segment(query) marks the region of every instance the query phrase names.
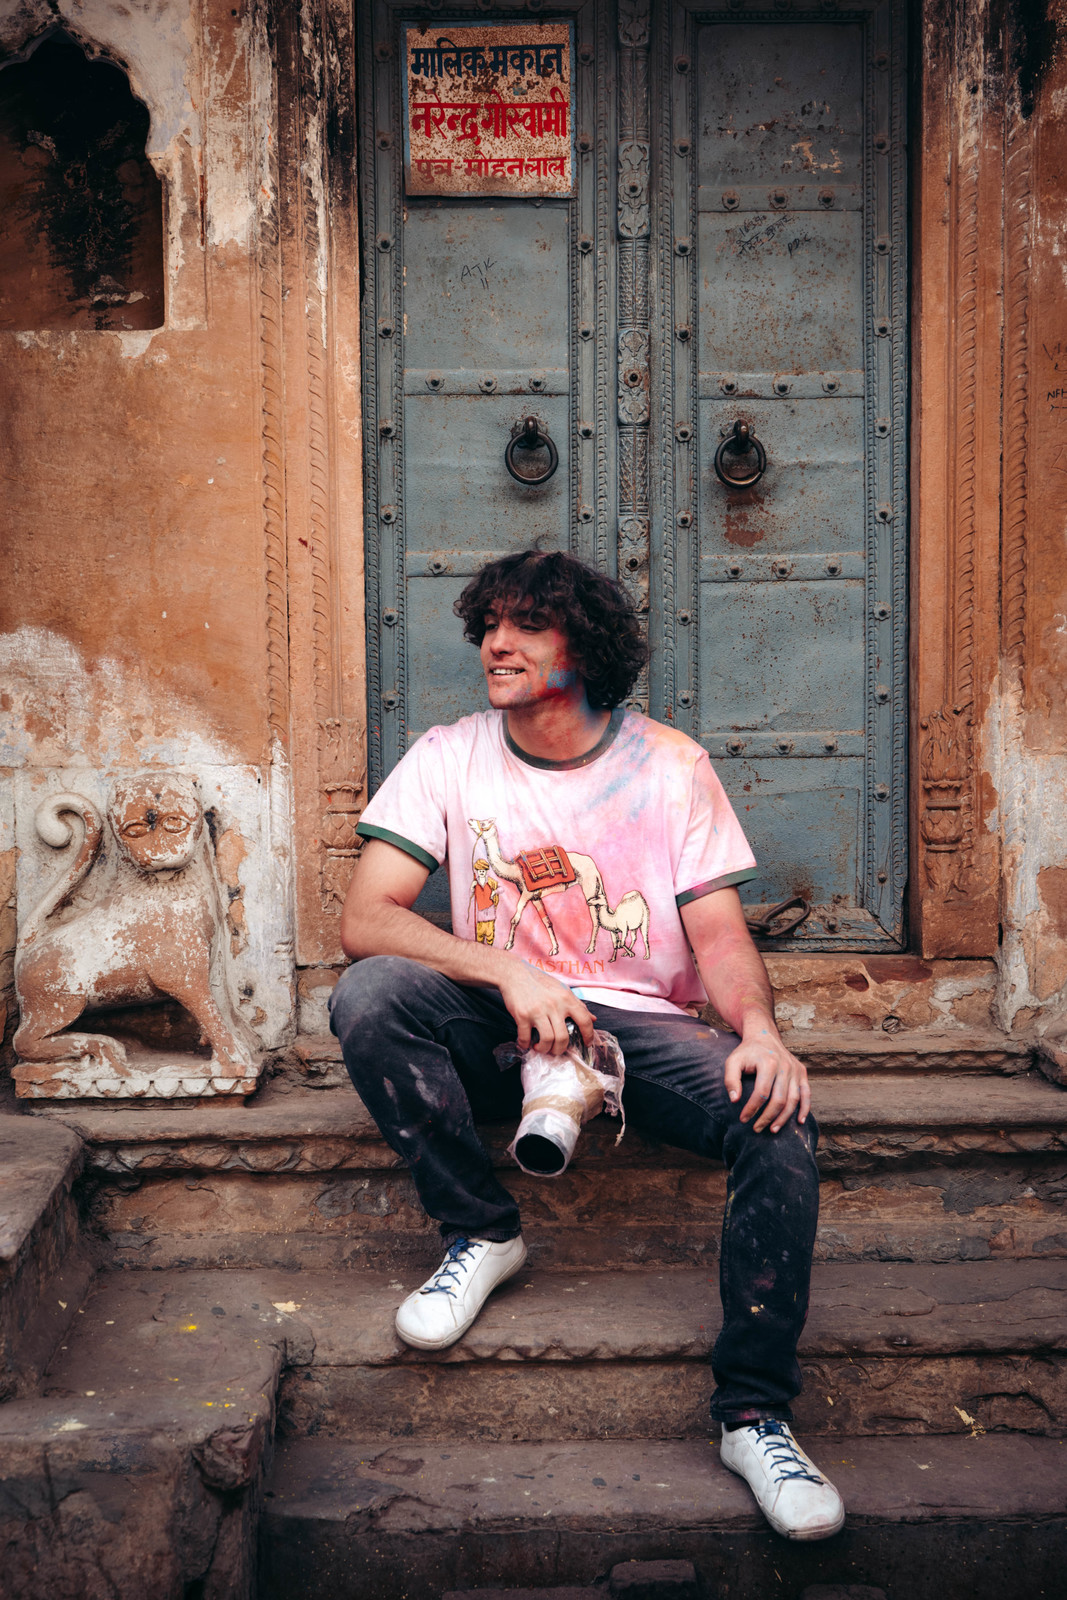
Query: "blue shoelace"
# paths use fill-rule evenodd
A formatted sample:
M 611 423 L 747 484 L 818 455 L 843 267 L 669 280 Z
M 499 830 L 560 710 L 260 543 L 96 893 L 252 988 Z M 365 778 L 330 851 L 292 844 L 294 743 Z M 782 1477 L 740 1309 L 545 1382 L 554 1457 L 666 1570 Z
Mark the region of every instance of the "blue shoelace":
M 430 1284 L 420 1291 L 424 1294 L 441 1292 L 453 1297 L 455 1288 L 461 1286 L 457 1270 L 466 1271 L 468 1264 L 461 1259 L 465 1253 L 472 1252 L 475 1247 L 465 1238 L 459 1238 L 449 1248 L 444 1261 Z
M 822 1475 L 809 1469 L 785 1425 L 776 1419 L 766 1419 L 755 1424 L 758 1442 L 766 1447 L 766 1453 L 776 1469 L 776 1481 L 804 1480 L 819 1484 L 824 1482 Z M 798 1470 L 786 1470 L 793 1467 Z

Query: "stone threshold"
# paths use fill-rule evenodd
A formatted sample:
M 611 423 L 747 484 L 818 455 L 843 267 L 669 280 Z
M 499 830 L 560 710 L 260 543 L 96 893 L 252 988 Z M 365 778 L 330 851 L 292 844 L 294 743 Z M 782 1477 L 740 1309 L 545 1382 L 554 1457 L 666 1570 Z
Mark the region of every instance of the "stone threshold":
M 940 959 L 925 961 L 912 954 L 874 955 L 855 952 L 813 952 L 779 947 L 762 951 L 775 995 L 779 1027 L 799 1037 L 825 1033 L 866 1036 L 867 1040 L 920 1033 L 972 1032 L 1004 1038 L 995 1025 L 996 963 L 993 959 Z M 344 968 L 302 968 L 298 975 L 300 1031 L 305 1034 L 329 1034 L 327 999 Z

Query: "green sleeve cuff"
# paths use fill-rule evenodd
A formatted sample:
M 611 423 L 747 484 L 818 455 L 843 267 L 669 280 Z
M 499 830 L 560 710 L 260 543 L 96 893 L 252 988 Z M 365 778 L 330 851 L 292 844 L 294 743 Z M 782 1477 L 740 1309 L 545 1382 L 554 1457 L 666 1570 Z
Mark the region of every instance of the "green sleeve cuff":
M 438 869 L 441 864 L 431 854 L 415 843 L 387 829 L 360 821 L 356 828 L 357 835 L 366 838 L 380 839 L 405 852 L 427 868 L 432 873 Z
M 702 883 L 676 896 L 676 904 L 679 909 L 691 902 L 715 891 L 756 878 L 759 874 L 759 867 L 753 867 L 739 870 Z

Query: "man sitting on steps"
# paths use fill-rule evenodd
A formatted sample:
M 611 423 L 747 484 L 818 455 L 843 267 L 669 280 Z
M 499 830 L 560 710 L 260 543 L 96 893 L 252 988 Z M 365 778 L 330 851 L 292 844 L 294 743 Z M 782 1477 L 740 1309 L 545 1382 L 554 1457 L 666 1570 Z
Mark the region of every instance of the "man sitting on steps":
M 527 551 L 489 563 L 465 588 L 455 609 L 481 656 L 491 709 L 424 733 L 365 809 L 358 831 L 367 840 L 344 905 L 341 942 L 353 961 L 332 993 L 331 1017 L 351 1079 L 390 1146 L 408 1162 L 422 1205 L 440 1224 L 447 1251 L 440 1268 L 402 1303 L 395 1322 L 401 1339 L 420 1349 L 441 1350 L 464 1335 L 492 1290 L 520 1269 L 526 1257 L 517 1205 L 495 1174 L 474 1121 L 516 1119 L 522 1102 L 518 1070 L 501 1073 L 492 1050 L 507 1039 L 549 1054 L 566 1050 L 568 1018 L 588 1043 L 595 1024 L 617 1036 L 625 1059 L 627 1123 L 652 1138 L 725 1163 L 729 1179 L 719 1267 L 724 1322 L 714 1348 L 711 1416 L 722 1424 L 722 1460 L 748 1482 L 774 1530 L 795 1540 L 827 1537 L 844 1524 L 841 1498 L 792 1438 L 790 1402 L 802 1387 L 796 1346 L 806 1316 L 818 1201 L 816 1135 L 806 1071 L 777 1034 L 767 973 L 747 931 L 736 884 L 755 876 L 755 861 L 705 752 L 687 736 L 620 707 L 648 656 L 637 618 L 621 587 L 566 554 Z M 448 861 L 453 933 L 440 931 L 410 910 L 430 872 Z M 709 998 L 736 1033 L 717 1031 L 693 1015 Z M 490 902 L 470 888 L 492 877 L 494 936 L 485 927 Z M 742 1104 L 744 1076 L 755 1080 Z

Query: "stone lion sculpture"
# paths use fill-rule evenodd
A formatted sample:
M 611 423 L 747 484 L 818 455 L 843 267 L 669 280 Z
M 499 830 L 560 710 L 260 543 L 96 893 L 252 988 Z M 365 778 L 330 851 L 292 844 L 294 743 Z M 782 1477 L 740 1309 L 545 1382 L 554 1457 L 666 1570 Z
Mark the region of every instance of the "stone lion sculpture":
M 106 813 L 113 845 L 107 842 L 99 810 L 85 797 L 70 792 L 47 797 L 39 806 L 34 819 L 39 836 L 56 850 L 79 842 L 73 861 L 24 921 L 16 948 L 15 979 L 21 1021 L 12 1043 L 22 1063 L 82 1062 L 88 1075 L 126 1076 L 127 1052 L 120 1040 L 96 1032 L 65 1032 L 85 1011 L 173 998 L 191 1012 L 212 1052 L 210 1076 L 246 1079 L 256 1062 L 253 1035 L 230 1003 L 225 981 L 223 941 L 225 926 L 217 883 L 207 848 L 204 811 L 196 783 L 182 774 L 149 772 L 116 783 Z M 79 892 L 93 869 L 107 885 L 86 907 Z

